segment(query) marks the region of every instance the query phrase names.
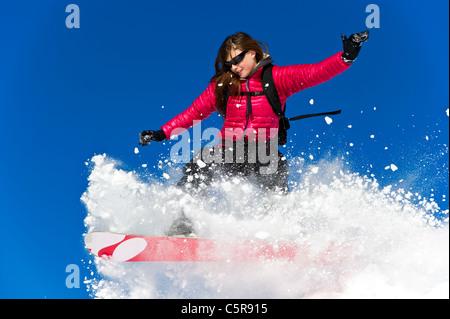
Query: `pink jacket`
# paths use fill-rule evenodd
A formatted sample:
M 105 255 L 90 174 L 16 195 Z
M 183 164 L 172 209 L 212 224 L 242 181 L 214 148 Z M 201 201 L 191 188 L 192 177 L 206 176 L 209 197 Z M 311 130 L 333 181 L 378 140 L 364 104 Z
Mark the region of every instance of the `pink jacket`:
M 275 114 L 265 96 L 251 96 L 251 103 L 252 114 L 247 117 L 247 98 L 243 96 L 231 96 L 228 101 L 225 122 L 221 131 L 221 137 L 226 139 L 239 140 L 245 135 L 249 140 L 257 137 L 267 140 L 274 137 L 277 133 L 279 125 L 279 116 Z M 282 105 L 286 103 L 287 98 L 304 89 L 309 88 L 329 80 L 349 68 L 350 64 L 343 62 L 341 57 L 342 51 L 318 63 L 286 66 L 273 66 L 273 73 L 274 82 Z M 215 90 L 216 83 L 211 83 L 206 89 L 192 104 L 189 108 L 165 124 L 162 128 L 168 138 L 181 133 L 181 131 L 192 127 L 195 121 L 204 120 L 216 111 Z M 255 72 L 247 79 L 241 81 L 241 92 L 247 92 L 262 91 L 261 78 L 263 59 L 258 66 Z M 183 130 L 173 131 L 178 128 Z

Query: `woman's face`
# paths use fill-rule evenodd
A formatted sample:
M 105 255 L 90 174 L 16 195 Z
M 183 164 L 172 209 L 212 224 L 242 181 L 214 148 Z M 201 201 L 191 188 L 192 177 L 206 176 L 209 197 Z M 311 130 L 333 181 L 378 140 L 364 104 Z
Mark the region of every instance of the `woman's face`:
M 248 51 L 242 61 L 236 64 L 231 66 L 231 71 L 236 74 L 241 78 L 245 78 L 249 76 L 254 69 L 255 69 L 257 65 L 255 57 L 256 52 L 252 51 Z M 233 48 L 228 56 L 227 61 L 230 61 L 237 56 L 243 52 L 243 51 L 237 48 Z

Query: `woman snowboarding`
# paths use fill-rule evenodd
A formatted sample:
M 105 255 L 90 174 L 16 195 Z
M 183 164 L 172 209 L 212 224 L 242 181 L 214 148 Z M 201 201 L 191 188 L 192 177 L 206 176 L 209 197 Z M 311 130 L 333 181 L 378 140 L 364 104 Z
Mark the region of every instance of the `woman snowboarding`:
M 147 146 L 152 141 L 165 141 L 205 119 L 216 111 L 224 117 L 224 124 L 219 136 L 219 143 L 212 147 L 206 147 L 199 151 L 183 169 L 184 175 L 176 186 L 193 195 L 205 195 L 212 182 L 218 178 L 241 177 L 259 186 L 264 190 L 277 191 L 287 194 L 289 169 L 286 159 L 278 149 L 278 145 L 285 143 L 286 123 L 284 116 L 286 100 L 294 94 L 329 80 L 348 69 L 358 56 L 362 42 L 368 40 L 368 31 L 350 35 L 349 39 L 342 34 L 344 49 L 319 63 L 284 66 L 272 65 L 273 60 L 268 54 L 268 49 L 264 43 L 253 39 L 248 34 L 241 32 L 228 36 L 219 49 L 215 63 L 215 73 L 205 91 L 194 101 L 190 107 L 162 126 L 160 130 L 150 130 L 141 132 L 139 145 Z M 168 235 L 186 235 L 192 231 L 188 220 L 183 214 L 179 222 L 186 225 L 185 230 L 176 229 Z

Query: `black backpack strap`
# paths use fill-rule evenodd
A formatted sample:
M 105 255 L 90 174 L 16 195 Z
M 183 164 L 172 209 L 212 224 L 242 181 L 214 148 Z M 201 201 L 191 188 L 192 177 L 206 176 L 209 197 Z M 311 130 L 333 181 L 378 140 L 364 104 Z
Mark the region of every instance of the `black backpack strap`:
M 262 77 L 262 87 L 267 99 L 273 110 L 277 115 L 284 117 L 285 110 L 282 105 L 276 88 L 274 83 L 273 76 L 272 72 L 273 64 L 269 64 L 264 66 L 261 77 Z
M 338 111 L 326 112 L 322 113 L 308 114 L 297 116 L 296 117 L 288 118 L 289 121 L 294 121 L 308 118 L 320 116 L 335 115 L 340 114 L 341 112 L 341 110 L 336 110 Z

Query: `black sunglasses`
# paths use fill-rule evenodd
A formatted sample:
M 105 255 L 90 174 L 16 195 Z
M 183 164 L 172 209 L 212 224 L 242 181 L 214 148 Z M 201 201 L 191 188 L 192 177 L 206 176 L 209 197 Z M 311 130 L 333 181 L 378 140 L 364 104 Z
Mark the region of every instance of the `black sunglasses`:
M 224 67 L 231 69 L 232 65 L 236 65 L 240 63 L 244 58 L 246 54 L 249 51 L 244 51 L 238 55 L 231 60 L 223 63 Z

